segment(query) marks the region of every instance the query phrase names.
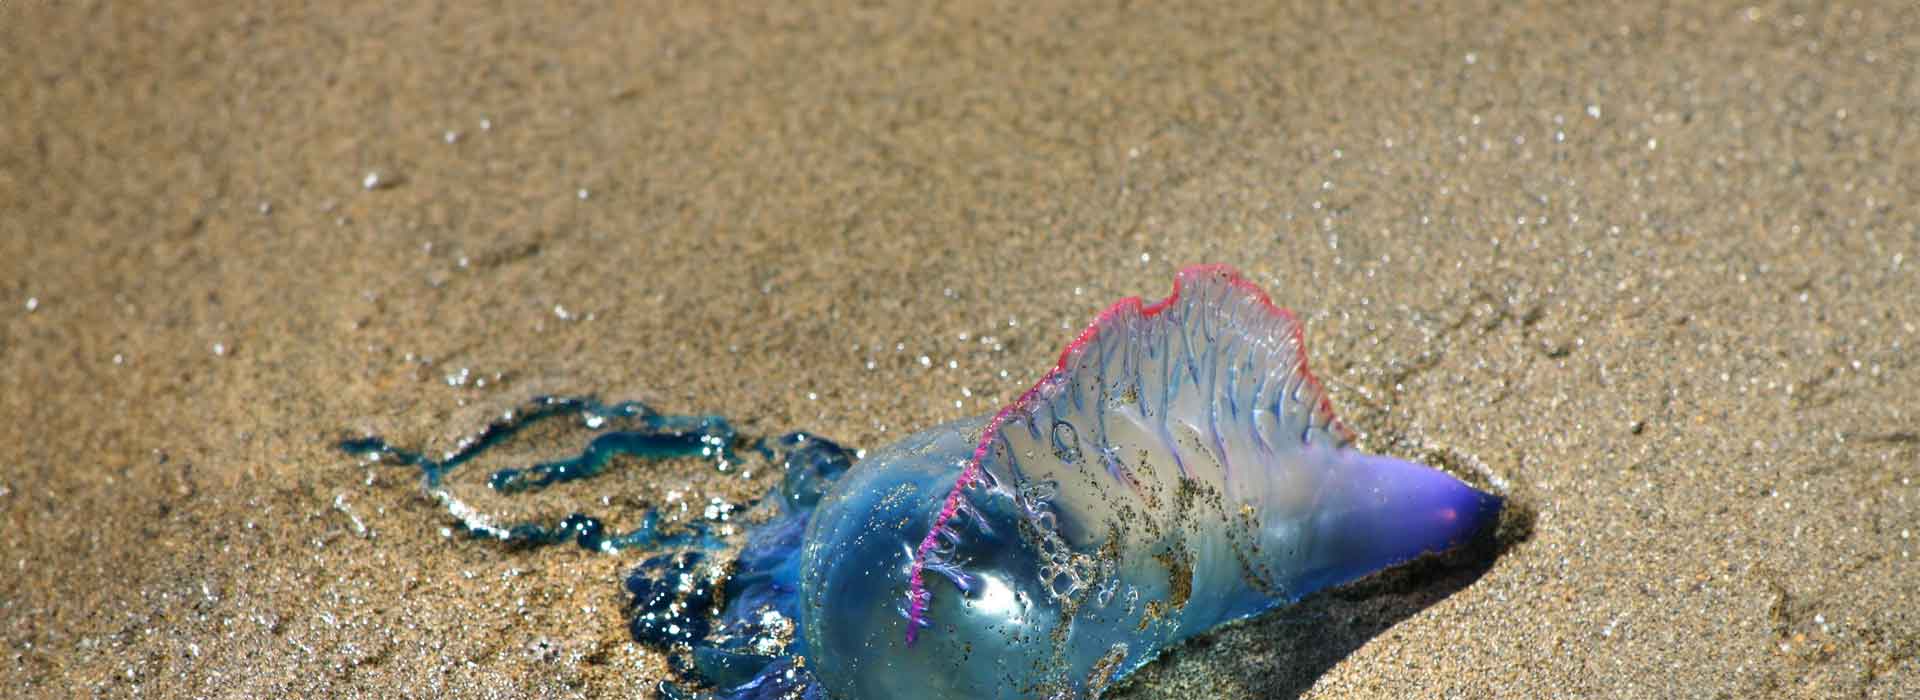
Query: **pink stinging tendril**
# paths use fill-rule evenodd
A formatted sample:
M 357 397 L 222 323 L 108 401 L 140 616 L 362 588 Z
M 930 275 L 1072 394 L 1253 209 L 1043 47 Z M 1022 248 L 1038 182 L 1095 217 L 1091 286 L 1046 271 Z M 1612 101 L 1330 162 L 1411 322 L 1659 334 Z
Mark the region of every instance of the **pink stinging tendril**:
M 1171 295 L 1151 305 L 1145 305 L 1139 297 L 1124 298 L 1101 312 L 1077 338 L 1063 349 L 1055 366 L 1014 402 L 1004 407 L 988 422 L 970 459 L 948 494 L 938 516 L 916 549 L 909 570 L 906 642 L 909 647 L 916 643 L 918 629 L 925 625 L 924 614 L 932 595 L 924 584 L 923 571 L 941 530 L 958 511 L 964 490 L 978 483 L 980 471 L 1002 424 L 1010 415 L 1026 409 L 1040 393 L 1068 371 L 1079 351 L 1094 340 L 1112 318 L 1129 309 L 1137 310 L 1142 319 L 1152 318 L 1179 301 L 1185 280 L 1212 274 L 1219 275 L 1235 288 L 1251 294 L 1268 312 L 1288 320 L 1298 354 L 1297 366 L 1305 384 L 1318 397 L 1313 411 L 1326 419 L 1331 430 L 1350 436 L 1351 432 L 1333 414 L 1330 401 L 1308 368 L 1302 327 L 1290 311 L 1275 306 L 1264 292 L 1228 264 L 1192 265 L 1178 272 Z

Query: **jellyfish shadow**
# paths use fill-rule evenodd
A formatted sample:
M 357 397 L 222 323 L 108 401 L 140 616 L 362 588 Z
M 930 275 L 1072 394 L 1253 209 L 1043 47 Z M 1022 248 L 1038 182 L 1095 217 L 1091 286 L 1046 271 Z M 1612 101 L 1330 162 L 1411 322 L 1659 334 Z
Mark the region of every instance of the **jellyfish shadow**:
M 1517 499 L 1510 499 L 1498 525 L 1446 554 L 1426 556 L 1346 585 L 1316 593 L 1291 606 L 1231 624 L 1171 648 L 1159 658 L 1129 676 L 1102 697 L 1112 700 L 1163 697 L 1241 697 L 1290 699 L 1302 696 L 1328 671 L 1359 648 L 1406 619 L 1473 584 L 1492 569 L 1499 558 L 1532 536 L 1535 509 Z

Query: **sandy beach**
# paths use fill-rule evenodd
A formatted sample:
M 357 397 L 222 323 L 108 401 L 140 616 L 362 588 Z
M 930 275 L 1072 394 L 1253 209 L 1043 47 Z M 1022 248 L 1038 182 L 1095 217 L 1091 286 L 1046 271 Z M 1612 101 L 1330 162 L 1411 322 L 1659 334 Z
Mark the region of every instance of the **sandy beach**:
M 1183 645 L 1108 695 L 1127 698 L 1915 698 L 1920 689 L 1920 6 L 1909 2 L 1511 6 L 1506 3 L 1275 5 L 813 3 L 768 10 L 684 3 L 556 8 L 519 3 L 188 4 L 0 1 L 0 497 L 0 697 L 647 698 L 669 673 L 665 658 L 628 637 L 619 579 L 643 555 L 555 547 L 519 551 L 462 536 L 409 468 L 365 463 L 335 446 L 364 434 L 437 453 L 536 395 L 589 395 L 729 418 L 746 434 L 807 430 L 865 449 L 1011 401 L 1097 311 L 1118 298 L 1165 295 L 1178 268 L 1199 262 L 1235 265 L 1303 319 L 1315 369 L 1367 450 L 1489 472 L 1530 515 L 1529 530 L 1489 561 L 1365 585 Z M 775 482 L 682 461 L 624 470 L 524 505 L 537 516 L 581 503 L 617 517 L 674 499 L 747 501 Z M 555 434 L 522 456 L 579 450 L 578 436 Z

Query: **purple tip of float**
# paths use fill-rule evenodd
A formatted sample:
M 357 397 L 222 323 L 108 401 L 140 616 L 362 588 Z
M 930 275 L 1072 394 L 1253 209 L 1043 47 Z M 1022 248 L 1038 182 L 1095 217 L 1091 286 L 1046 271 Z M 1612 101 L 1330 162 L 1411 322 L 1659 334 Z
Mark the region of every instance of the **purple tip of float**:
M 1449 474 L 1414 462 L 1342 450 L 1332 456 L 1326 487 L 1316 505 L 1312 522 L 1324 580 L 1322 585 L 1336 585 L 1425 554 L 1442 552 L 1464 543 L 1496 523 L 1504 503 L 1500 497 L 1475 489 Z

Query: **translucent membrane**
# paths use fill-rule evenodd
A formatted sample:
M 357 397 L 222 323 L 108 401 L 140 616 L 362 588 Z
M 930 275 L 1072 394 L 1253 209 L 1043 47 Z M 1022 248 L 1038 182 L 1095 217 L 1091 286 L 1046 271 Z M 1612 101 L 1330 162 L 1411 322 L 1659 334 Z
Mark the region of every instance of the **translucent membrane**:
M 802 550 L 801 626 L 810 668 L 832 697 L 1042 698 L 1091 696 L 1152 658 L 1171 643 L 1404 561 L 1457 545 L 1496 520 L 1502 501 L 1427 466 L 1348 450 L 1351 434 L 1335 419 L 1323 391 L 1308 371 L 1296 320 L 1228 267 L 1195 267 L 1181 272 L 1172 295 L 1152 305 L 1130 298 L 1112 306 L 1063 351 L 1058 365 L 1020 399 L 993 416 L 939 427 L 869 457 L 836 486 L 813 515 Z

